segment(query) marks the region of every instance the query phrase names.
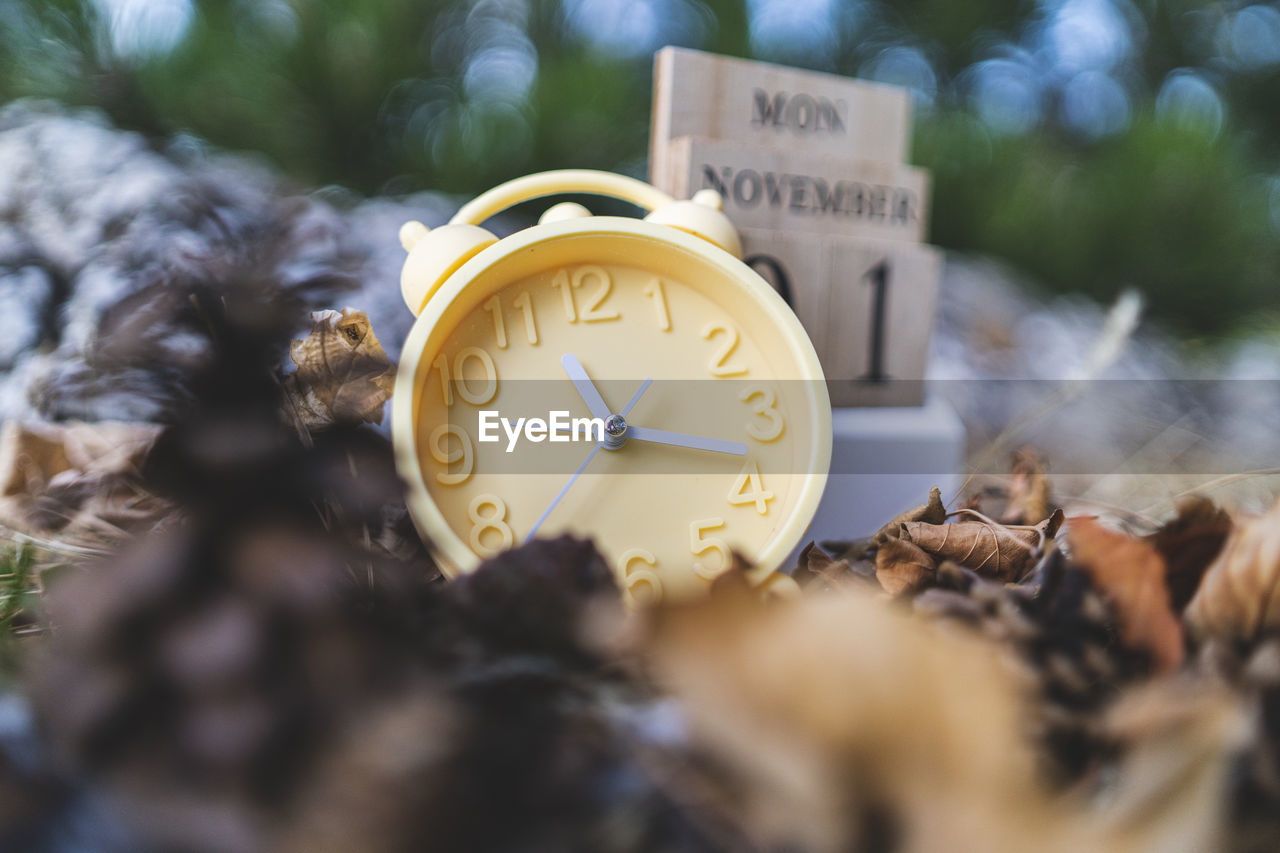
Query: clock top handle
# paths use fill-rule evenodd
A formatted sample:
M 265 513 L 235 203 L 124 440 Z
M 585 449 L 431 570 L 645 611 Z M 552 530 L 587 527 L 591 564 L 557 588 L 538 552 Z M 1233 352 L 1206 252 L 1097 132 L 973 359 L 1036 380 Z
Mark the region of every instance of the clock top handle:
M 689 201 L 680 201 L 640 180 L 608 172 L 589 170 L 560 170 L 533 174 L 509 181 L 485 192 L 461 208 L 447 225 L 433 230 L 416 221 L 406 223 L 400 230 L 400 241 L 409 254 L 401 273 L 401 290 L 407 305 L 416 315 L 449 276 L 482 250 L 498 242 L 498 238 L 479 224 L 515 204 L 542 197 L 568 193 L 583 193 L 614 197 L 634 204 L 647 211 L 645 221 L 673 228 L 697 236 L 741 260 L 742 250 L 739 234 L 722 210 L 724 200 L 712 189 L 701 190 Z M 576 209 L 569 218 L 590 217 L 590 212 L 576 205 L 565 205 Z
M 450 224 L 480 225 L 489 218 L 516 204 L 538 198 L 560 194 L 581 193 L 614 197 L 632 203 L 650 213 L 675 202 L 671 196 L 640 180 L 622 175 L 594 170 L 557 170 L 532 174 L 511 180 L 487 191 L 465 205 L 450 219 Z

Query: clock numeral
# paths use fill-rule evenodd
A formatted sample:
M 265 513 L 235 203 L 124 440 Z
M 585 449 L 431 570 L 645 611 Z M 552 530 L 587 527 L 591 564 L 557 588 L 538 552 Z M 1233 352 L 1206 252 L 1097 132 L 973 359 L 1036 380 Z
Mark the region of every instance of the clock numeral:
M 483 308 L 491 313 L 495 331 L 496 344 L 499 349 L 505 349 L 507 346 L 507 339 L 504 320 L 502 314 L 501 304 L 499 295 L 495 294 L 483 304 Z
M 499 496 L 487 493 L 478 495 L 469 503 L 468 516 L 473 524 L 469 536 L 469 540 L 472 550 L 481 557 L 491 557 L 512 546 L 514 542 L 514 532 L 506 522 L 507 506 Z M 493 536 L 485 537 L 487 530 L 496 532 L 499 544 L 495 547 L 484 540 L 487 538 L 493 540 Z
M 666 332 L 671 331 L 671 323 L 669 309 L 666 301 L 663 283 L 660 279 L 654 278 L 643 288 L 643 294 L 653 300 L 658 326 L 661 331 Z
M 490 355 L 481 348 L 472 346 L 460 349 L 453 362 L 452 381 L 448 356 L 442 353 L 433 361 L 433 366 L 440 374 L 442 389 L 442 397 L 445 407 L 453 406 L 453 388 L 456 383 L 458 395 L 465 401 L 476 406 L 488 403 L 497 394 L 498 382 L 496 367 Z M 483 375 L 483 382 L 476 391 L 466 373 L 466 367 L 469 360 L 479 361 Z
M 596 322 L 621 319 L 618 312 L 604 312 L 600 307 L 611 292 L 612 282 L 608 272 L 602 268 L 595 266 L 585 266 L 575 272 L 573 280 L 574 287 L 578 287 L 585 283 L 587 277 L 595 277 L 598 281 L 598 286 L 594 293 L 588 298 L 588 302 L 581 314 L 581 319 L 586 322 Z
M 552 286 L 560 290 L 567 322 L 576 323 L 578 319 L 573 291 L 567 270 L 561 269 L 555 275 L 552 280 Z
M 722 333 L 726 336 L 724 342 L 714 356 L 708 368 L 712 375 L 718 377 L 725 377 L 746 374 L 748 371 L 746 367 L 736 367 L 728 365 L 728 361 L 732 356 L 739 342 L 739 331 L 731 324 L 720 322 L 711 322 L 704 327 L 702 334 L 703 340 L 710 340 L 718 334 Z
M 515 307 L 521 311 L 523 315 L 527 341 L 531 345 L 538 345 L 539 341 L 532 301 L 528 291 L 522 291 L 513 302 Z
M 475 448 L 472 439 L 464 428 L 456 424 L 446 423 L 436 427 L 430 435 L 428 445 L 431 456 L 439 463 L 448 467 L 461 463 L 458 469 L 436 474 L 437 482 L 449 486 L 461 484 L 471 477 L 474 469 Z M 458 447 L 450 449 L 448 439 L 451 435 L 456 440 Z
M 785 422 L 781 414 L 777 409 L 777 396 L 772 390 L 761 385 L 750 385 L 739 394 L 740 401 L 751 405 L 751 412 L 766 419 L 766 423 L 762 424 L 754 420 L 747 422 L 746 431 L 751 438 L 762 442 L 771 442 L 781 436 L 785 428 Z
M 697 561 L 693 562 L 693 571 L 700 577 L 707 580 L 713 580 L 729 568 L 731 561 L 731 554 L 725 542 L 718 537 L 704 537 L 702 532 L 725 527 L 725 521 L 719 517 L 692 521 L 690 528 L 690 548 L 692 556 L 698 556 L 710 551 L 715 551 L 719 556 L 719 566 L 712 569 Z
M 588 265 L 576 269 L 571 276 L 567 270 L 561 269 L 553 276 L 552 285 L 560 290 L 567 322 L 571 323 L 584 322 L 599 322 L 621 319 L 618 312 L 607 312 L 601 307 L 612 291 L 612 281 L 607 271 L 600 266 Z M 581 312 L 577 308 L 575 290 L 583 286 L 589 278 L 593 278 L 598 282 L 595 291 L 589 296 Z
M 620 583 L 630 598 L 638 604 L 656 604 L 662 600 L 663 592 L 661 580 L 655 572 L 651 571 L 657 564 L 656 557 L 649 551 L 639 548 L 634 548 L 621 553 L 616 564 L 616 570 Z M 646 564 L 649 568 L 632 567 L 635 562 Z
M 483 309 L 491 313 L 497 347 L 501 349 L 507 349 L 508 341 L 500 294 L 496 294 L 483 304 Z M 522 312 L 526 336 L 529 344 L 538 345 L 538 336 L 531 298 L 527 291 L 522 291 L 513 302 L 514 306 Z
M 774 493 L 764 488 L 763 482 L 757 464 L 754 460 L 748 459 L 739 473 L 728 493 L 727 498 L 728 503 L 735 506 L 740 505 L 754 504 L 757 512 L 761 515 L 766 515 L 768 511 L 768 501 L 774 499 Z

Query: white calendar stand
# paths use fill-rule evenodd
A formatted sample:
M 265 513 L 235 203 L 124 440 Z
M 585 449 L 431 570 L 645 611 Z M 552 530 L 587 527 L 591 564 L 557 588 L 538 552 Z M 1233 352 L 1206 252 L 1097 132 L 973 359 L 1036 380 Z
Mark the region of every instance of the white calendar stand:
M 871 534 L 896 514 L 926 501 L 932 485 L 939 486 L 947 502 L 961 485 L 966 436 L 964 427 L 952 406 L 940 397 L 929 397 L 921 407 L 833 408 L 833 447 L 831 471 L 821 504 L 800 547 L 810 541 L 847 540 Z M 788 564 L 794 566 L 799 547 Z

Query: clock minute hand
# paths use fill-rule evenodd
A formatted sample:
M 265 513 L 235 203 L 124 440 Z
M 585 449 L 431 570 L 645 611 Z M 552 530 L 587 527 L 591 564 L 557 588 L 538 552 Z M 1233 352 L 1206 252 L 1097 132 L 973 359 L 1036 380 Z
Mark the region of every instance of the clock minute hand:
M 562 366 L 592 415 L 597 418 L 604 420 L 609 418 L 612 412 L 605 402 L 583 366 L 574 355 L 567 353 L 562 355 L 561 362 Z
M 526 543 L 532 540 L 544 522 L 564 497 L 572 486 L 603 447 L 603 443 L 597 443 L 570 478 L 535 522 L 525 539 Z M 621 414 L 625 416 L 638 401 L 653 382 L 652 377 L 644 381 L 623 409 Z
M 745 455 L 749 448 L 744 443 L 721 439 L 677 433 L 658 429 L 628 425 L 626 438 L 642 441 L 736 455 Z

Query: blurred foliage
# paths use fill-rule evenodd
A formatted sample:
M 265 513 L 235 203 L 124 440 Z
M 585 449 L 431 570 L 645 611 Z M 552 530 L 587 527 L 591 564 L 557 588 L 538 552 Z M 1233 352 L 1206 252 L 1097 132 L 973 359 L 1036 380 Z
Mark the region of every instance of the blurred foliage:
M 1271 296 L 1280 253 L 1280 8 L 1239 0 L 626 0 L 61 0 L 0 0 L 0 100 L 35 94 L 103 108 L 116 123 L 162 140 L 185 132 L 225 148 L 259 152 L 305 187 L 336 183 L 367 193 L 403 193 L 427 188 L 470 195 L 518 174 L 548 168 L 595 167 L 644 175 L 653 49 L 667 42 L 911 85 L 918 103 L 914 162 L 935 171 L 933 243 L 1002 257 L 1034 281 L 1056 290 L 1082 290 L 1104 299 L 1131 285 L 1148 293 L 1153 313 L 1189 332 L 1218 332 L 1276 308 Z
M 19 654 L 17 633 L 19 629 L 30 625 L 34 618 L 32 614 L 39 595 L 35 576 L 33 551 L 25 546 L 5 545 L 6 550 L 0 554 L 0 684 L 12 677 L 17 670 Z

